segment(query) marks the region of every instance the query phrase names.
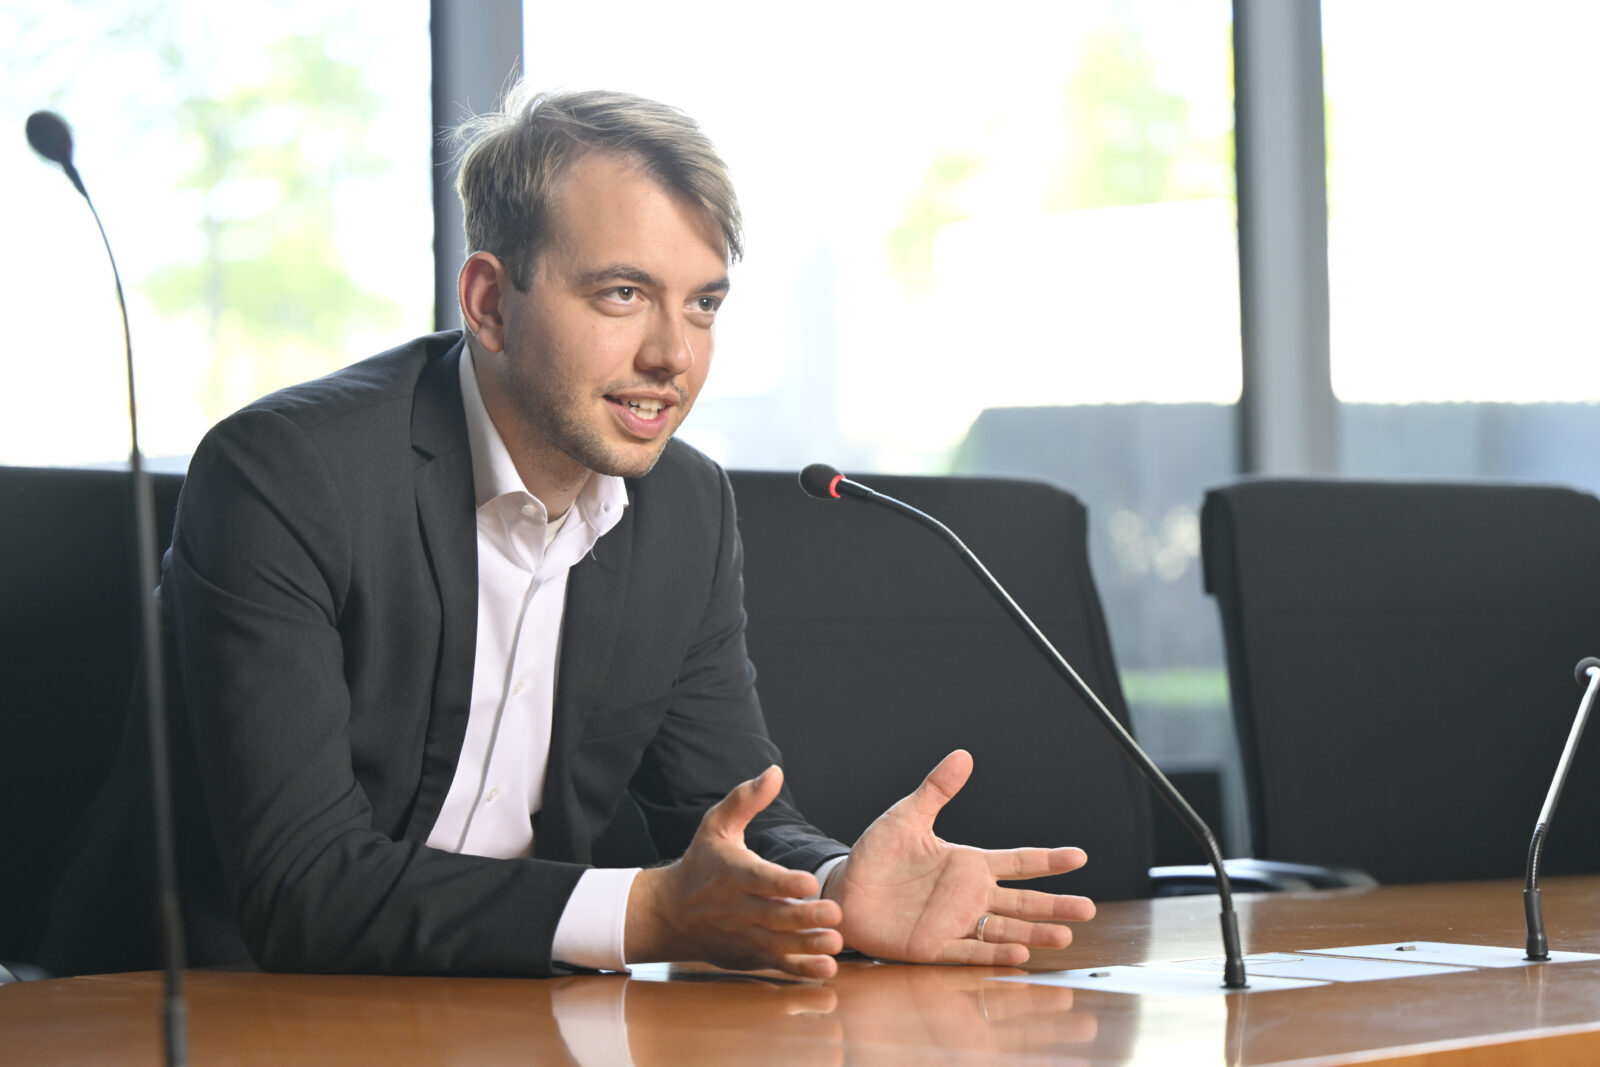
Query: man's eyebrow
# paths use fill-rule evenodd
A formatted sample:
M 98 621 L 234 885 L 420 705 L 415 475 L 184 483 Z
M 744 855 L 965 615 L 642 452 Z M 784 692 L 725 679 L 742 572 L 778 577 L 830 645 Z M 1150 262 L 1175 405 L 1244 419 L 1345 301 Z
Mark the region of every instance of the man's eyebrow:
M 604 282 L 614 282 L 653 287 L 659 287 L 662 283 L 653 275 L 639 267 L 627 264 L 613 264 L 580 273 L 576 280 L 578 288 L 585 288 Z M 710 293 L 726 293 L 730 288 L 729 277 L 725 274 L 697 288 L 695 292 Z
M 608 281 L 631 283 L 643 286 L 653 286 L 659 284 L 658 280 L 648 272 L 638 267 L 626 264 L 613 264 L 580 273 L 576 280 L 579 286 L 584 287 Z

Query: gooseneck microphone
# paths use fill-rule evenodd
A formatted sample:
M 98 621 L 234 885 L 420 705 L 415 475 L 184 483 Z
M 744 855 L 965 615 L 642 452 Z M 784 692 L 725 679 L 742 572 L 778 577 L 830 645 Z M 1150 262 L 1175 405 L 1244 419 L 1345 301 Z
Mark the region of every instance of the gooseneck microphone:
M 1547 961 L 1549 957 L 1547 940 L 1544 928 L 1538 874 L 1544 844 L 1555 809 L 1597 692 L 1600 688 L 1600 657 L 1584 657 L 1575 667 L 1575 678 L 1585 691 L 1538 820 L 1529 848 L 1524 895 L 1524 908 L 1528 934 L 1526 958 L 1531 961 Z
M 1222 937 L 1225 951 L 1224 986 L 1230 989 L 1247 988 L 1236 917 L 1231 900 L 1231 886 L 1215 836 L 1198 814 L 1079 675 L 977 557 L 948 527 L 920 510 L 851 480 L 829 465 L 817 463 L 806 467 L 799 475 L 800 486 L 811 496 L 821 499 L 838 499 L 845 495 L 877 504 L 907 517 L 935 532 L 948 543 L 1057 671 L 1092 710 L 1100 722 L 1207 853 L 1216 876 L 1221 906 Z
M 87 204 L 99 230 L 112 269 L 123 328 L 131 442 L 129 466 L 134 497 L 134 517 L 138 562 L 138 600 L 150 747 L 159 908 L 165 975 L 163 1022 L 166 1063 L 177 1066 L 188 1062 L 187 1013 L 182 991 L 181 975 L 185 954 L 176 883 L 166 724 L 166 705 L 159 618 L 156 599 L 156 547 L 153 488 L 149 472 L 144 469 L 139 445 L 131 335 L 123 288 L 105 228 L 72 161 L 73 143 L 70 129 L 60 117 L 49 111 L 38 111 L 26 120 L 26 135 L 31 146 L 40 156 L 60 166 Z
M 73 145 L 70 129 L 60 117 L 49 111 L 39 111 L 30 115 L 26 122 L 26 135 L 30 145 L 41 157 L 60 166 L 78 191 L 88 200 L 88 194 L 72 161 Z

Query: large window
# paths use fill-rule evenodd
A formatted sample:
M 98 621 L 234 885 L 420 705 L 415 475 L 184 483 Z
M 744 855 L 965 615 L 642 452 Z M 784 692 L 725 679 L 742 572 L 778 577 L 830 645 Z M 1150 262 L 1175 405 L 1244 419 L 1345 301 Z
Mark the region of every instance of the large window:
M 384 4 L 382 19 L 358 0 L 74 0 L 69 11 L 47 0 L 25 0 L 0 9 L 5 136 L 0 141 L 9 203 L 0 217 L 0 297 L 14 330 L 0 401 L 0 462 L 25 464 L 116 463 L 128 455 L 121 329 L 109 270 L 92 217 L 60 172 L 31 155 L 23 136 L 24 118 L 36 108 L 57 109 L 75 128 L 78 167 L 102 216 L 127 288 L 139 387 L 142 446 L 152 456 L 186 457 L 210 423 L 266 391 L 320 374 L 430 328 L 432 319 L 428 8 L 422 0 Z
M 1044 478 L 1075 492 L 1091 509 L 1093 560 L 1139 734 L 1168 767 L 1232 763 L 1216 612 L 1200 591 L 1196 510 L 1204 488 L 1233 474 L 1240 374 L 1229 7 L 1225 0 L 1091 0 L 990 5 L 820 3 L 803 15 L 717 0 L 669 18 L 540 3 L 528 5 L 523 68 L 536 85 L 621 88 L 668 100 L 701 119 L 730 162 L 746 212 L 748 251 L 720 326 L 717 367 L 684 436 L 730 466 L 791 469 L 822 459 L 854 472 L 978 472 Z M 28 153 L 20 132 L 28 110 L 55 107 L 76 125 L 80 166 L 105 220 L 129 286 L 146 453 L 184 457 L 214 420 L 266 391 L 334 368 L 431 327 L 427 5 L 297 0 L 80 0 L 70 21 L 43 0 L 0 13 L 9 139 L 0 143 L 16 206 L 3 220 L 0 286 L 12 318 L 44 327 L 15 353 L 0 404 L 0 463 L 111 463 L 126 455 L 120 332 L 97 234 L 67 182 Z
M 1556 0 L 1535 0 L 1517 5 L 1342 0 L 1323 6 L 1327 98 L 1332 375 L 1340 410 L 1341 469 L 1351 474 L 1536 479 L 1600 489 L 1600 340 L 1591 311 L 1600 283 L 1600 263 L 1591 251 L 1600 234 L 1600 205 L 1591 186 L 1597 154 L 1591 133 L 1594 79 L 1589 47 L 1600 27 L 1600 11 Z
M 789 10 L 710 2 L 688 16 L 602 33 L 592 13 L 569 5 L 530 3 L 525 8 L 525 69 L 535 85 L 626 89 L 677 104 L 701 120 L 730 163 L 747 217 L 747 255 L 719 324 L 717 365 L 683 436 L 731 467 L 795 468 L 819 459 L 854 472 L 976 472 L 1041 477 L 1077 493 L 1091 509 L 1092 555 L 1138 732 L 1167 766 L 1231 764 L 1232 743 L 1216 611 L 1201 591 L 1196 510 L 1204 488 L 1235 473 L 1234 406 L 1241 388 L 1236 224 L 1233 194 L 1230 6 L 1220 0 L 1091 0 L 989 5 L 979 17 L 969 5 L 821 3 L 796 19 Z

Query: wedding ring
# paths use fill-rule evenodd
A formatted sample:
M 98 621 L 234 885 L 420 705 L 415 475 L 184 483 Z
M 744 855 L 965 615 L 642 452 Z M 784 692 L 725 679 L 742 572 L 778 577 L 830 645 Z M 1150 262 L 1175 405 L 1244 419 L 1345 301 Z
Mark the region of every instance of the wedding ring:
M 984 940 L 984 932 L 986 924 L 992 916 L 992 912 L 985 912 L 977 922 L 975 931 L 974 938 L 980 942 Z

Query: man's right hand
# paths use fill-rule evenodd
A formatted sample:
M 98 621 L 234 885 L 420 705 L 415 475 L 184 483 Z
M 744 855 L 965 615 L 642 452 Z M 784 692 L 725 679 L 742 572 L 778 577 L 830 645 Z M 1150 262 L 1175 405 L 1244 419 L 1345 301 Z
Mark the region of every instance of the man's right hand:
M 750 821 L 776 798 L 782 786 L 782 770 L 776 765 L 740 785 L 706 813 L 685 855 L 669 865 L 642 871 L 633 883 L 628 902 L 624 941 L 625 958 L 629 963 L 698 960 L 733 969 L 775 968 L 805 978 L 830 978 L 838 968 L 833 957 L 844 945 L 837 928 L 842 916 L 838 903 L 823 899 L 797 899 L 816 896 L 819 888 L 814 874 L 791 870 L 760 858 L 746 847 L 743 834 Z

